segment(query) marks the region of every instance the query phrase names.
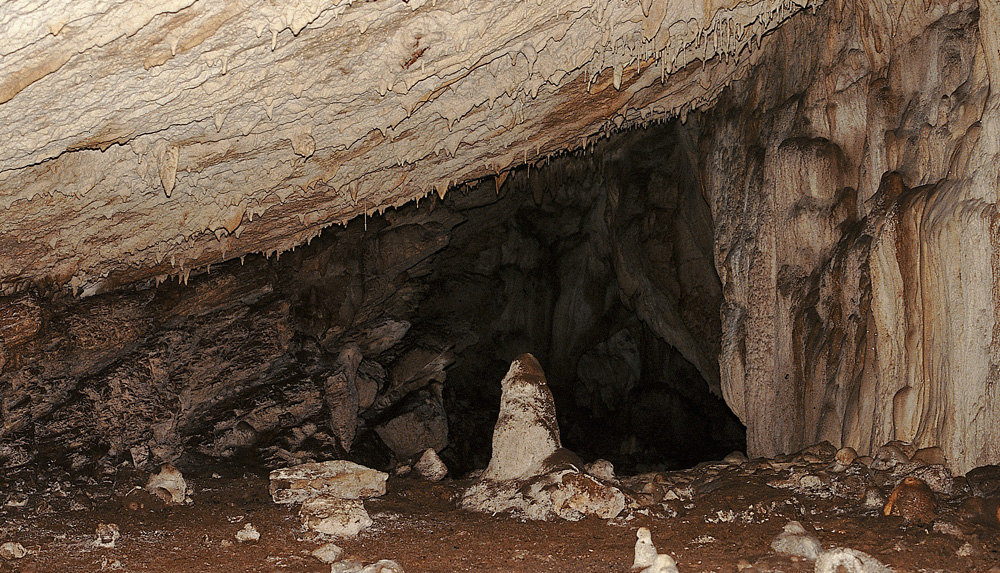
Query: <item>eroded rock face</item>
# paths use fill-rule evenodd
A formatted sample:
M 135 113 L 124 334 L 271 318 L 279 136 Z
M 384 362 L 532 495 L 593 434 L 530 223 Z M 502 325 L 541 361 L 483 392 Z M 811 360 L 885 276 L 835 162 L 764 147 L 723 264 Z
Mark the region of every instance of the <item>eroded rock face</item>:
M 937 445 L 957 473 L 1000 459 L 1000 421 L 989 413 L 999 407 L 996 385 L 1000 335 L 996 218 L 1000 116 L 996 89 L 998 52 L 995 5 L 957 2 L 917 8 L 902 1 L 837 8 L 831 5 L 801 19 L 801 26 L 778 31 L 760 66 L 732 88 L 701 125 L 699 150 L 714 219 L 716 259 L 725 295 L 721 360 L 722 387 L 728 403 L 747 425 L 750 456 L 792 451 L 820 439 L 856 448 L 861 455 L 875 455 L 875 447 L 896 438 L 923 448 Z

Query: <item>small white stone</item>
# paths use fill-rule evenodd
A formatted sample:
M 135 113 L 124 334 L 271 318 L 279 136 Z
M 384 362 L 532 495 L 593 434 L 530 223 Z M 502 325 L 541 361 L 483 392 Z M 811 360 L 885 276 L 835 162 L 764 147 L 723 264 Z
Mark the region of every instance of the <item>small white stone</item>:
M 187 484 L 183 477 L 182 473 L 170 464 L 164 464 L 158 473 L 151 475 L 146 485 L 146 489 L 150 494 L 155 495 L 163 500 L 166 504 L 177 505 L 184 504 L 187 494 Z
M 847 446 L 839 449 L 835 455 L 835 460 L 839 463 L 845 466 L 849 465 L 857 459 L 858 455 L 856 451 L 853 447 Z
M 235 534 L 236 540 L 241 543 L 252 543 L 257 542 L 260 538 L 260 534 L 251 523 L 246 523 L 242 529 Z
M 439 481 L 445 478 L 448 472 L 447 467 L 437 454 L 433 448 L 427 448 L 413 468 L 420 476 L 429 481 Z
M 609 460 L 599 459 L 585 466 L 585 471 L 592 476 L 605 481 L 615 481 L 616 477 L 613 465 Z
M 312 551 L 311 555 L 323 563 L 333 563 L 339 560 L 343 553 L 343 549 L 334 543 L 327 543 L 322 546 Z
M 801 477 L 799 481 L 799 485 L 803 488 L 808 489 L 820 489 L 823 485 L 822 479 L 815 475 L 808 474 Z
M 792 521 L 785 525 L 783 532 L 772 541 L 771 547 L 776 553 L 801 557 L 810 560 L 816 560 L 822 550 L 820 542 L 816 537 L 808 533 L 799 521 Z
M 968 541 L 956 550 L 956 555 L 960 557 L 968 557 L 972 556 L 975 552 L 973 547 Z
M 102 523 L 97 526 L 95 530 L 95 538 L 94 545 L 101 548 L 114 548 L 117 540 L 121 537 L 120 531 L 117 525 L 113 523 L 106 524 Z
M 4 542 L 0 547 L 0 557 L 6 560 L 19 559 L 23 558 L 28 553 L 20 543 L 14 542 Z

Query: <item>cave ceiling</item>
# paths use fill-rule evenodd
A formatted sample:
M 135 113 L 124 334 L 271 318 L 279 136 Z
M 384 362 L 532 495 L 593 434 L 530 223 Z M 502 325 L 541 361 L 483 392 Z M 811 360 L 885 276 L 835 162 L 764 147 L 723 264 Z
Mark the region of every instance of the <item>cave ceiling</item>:
M 9 293 L 40 283 L 92 294 L 137 281 L 183 280 L 217 262 L 252 253 L 279 254 L 311 240 L 324 228 L 437 193 L 462 182 L 492 177 L 501 185 L 509 169 L 579 148 L 612 131 L 678 116 L 712 104 L 720 91 L 753 62 L 768 34 L 800 11 L 821 4 L 814 0 L 688 2 L 680 0 L 566 0 L 511 2 L 488 0 L 299 0 L 295 1 L 91 0 L 69 3 L 16 0 L 0 5 L 0 250 L 0 292 Z

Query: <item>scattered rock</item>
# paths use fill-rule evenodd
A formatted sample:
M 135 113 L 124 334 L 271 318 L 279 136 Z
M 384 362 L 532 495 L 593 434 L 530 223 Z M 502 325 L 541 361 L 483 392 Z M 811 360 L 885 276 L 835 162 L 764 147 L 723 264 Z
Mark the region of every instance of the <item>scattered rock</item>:
M 815 568 L 815 573 L 892 573 L 892 569 L 886 566 L 868 554 L 848 548 L 835 548 L 820 554 L 816 561 Z
M 736 465 L 742 465 L 748 461 L 746 454 L 742 452 L 737 450 L 729 453 L 721 460 L 727 464 Z
M 966 473 L 966 479 L 973 493 L 978 496 L 989 496 L 1000 491 L 1000 465 L 989 465 L 976 468 Z
M 815 456 L 818 461 L 827 462 L 833 459 L 838 450 L 837 448 L 828 441 L 817 443 L 805 448 L 798 453 L 798 457 L 809 456 Z
M 146 485 L 146 490 L 151 494 L 155 495 L 161 499 L 166 503 L 172 505 L 179 505 L 185 503 L 187 495 L 187 484 L 183 477 L 182 473 L 170 464 L 164 464 L 158 473 L 151 475 Z
M 434 449 L 428 448 L 413 467 L 417 474 L 430 481 L 439 481 L 445 478 L 448 472 L 448 468 L 440 458 Z
M 0 547 L 0 558 L 7 560 L 20 559 L 24 557 L 27 553 L 26 549 L 19 543 L 15 542 L 4 542 Z
M 339 537 L 354 537 L 373 523 L 361 500 L 355 499 L 315 498 L 304 502 L 300 510 L 300 516 L 305 526 L 316 532 Z
M 14 493 L 7 497 L 5 504 L 6 507 L 15 508 L 21 508 L 26 506 L 29 498 L 26 494 L 22 493 Z
M 875 470 L 892 470 L 897 464 L 909 462 L 909 457 L 898 447 L 890 443 L 879 448 L 870 467 Z
M 612 482 L 616 480 L 616 477 L 613 465 L 609 460 L 599 459 L 585 466 L 586 473 L 599 479 L 606 481 Z
M 492 456 L 483 479 L 498 481 L 529 478 L 543 473 L 543 462 L 561 448 L 561 443 L 553 399 L 540 364 L 531 354 L 523 354 L 513 361 L 509 370 L 501 382 L 502 391 L 499 417 L 494 430 L 492 442 Z
M 970 522 L 995 528 L 1000 528 L 1000 498 L 994 497 L 987 498 L 979 497 L 975 497 L 967 499 L 963 502 L 959 509 L 959 515 L 966 520 Z
M 846 467 L 853 463 L 858 457 L 856 450 L 852 447 L 849 446 L 838 449 L 834 457 L 836 462 Z
M 902 517 L 905 522 L 920 525 L 928 525 L 932 523 L 936 514 L 936 504 L 932 490 L 926 483 L 916 477 L 906 477 L 898 484 L 891 493 L 883 509 L 883 513 L 887 516 L 892 515 Z
M 948 496 L 952 495 L 954 488 L 954 479 L 947 467 L 940 465 L 926 465 L 915 469 L 909 473 L 909 476 L 919 479 L 926 483 L 934 493 Z
M 448 446 L 448 425 L 446 412 L 440 392 L 423 392 L 411 402 L 405 405 L 407 411 L 376 427 L 375 430 L 379 437 L 393 452 L 398 460 L 406 459 L 414 457 L 427 449 L 441 450 Z
M 784 530 L 771 542 L 771 548 L 777 553 L 805 558 L 811 561 L 816 560 L 821 553 L 822 549 L 819 539 L 815 536 L 807 532 L 800 522 L 792 521 L 784 526 Z
M 917 450 L 916 446 L 910 443 L 899 440 L 892 440 L 885 445 L 895 447 L 905 455 L 908 459 L 913 457 Z
M 968 557 L 972 556 L 975 552 L 975 550 L 971 543 L 967 542 L 960 547 L 956 550 L 956 555 L 960 557 Z
M 385 494 L 388 474 L 345 460 L 335 460 L 326 462 L 312 463 L 274 470 L 270 474 L 270 492 L 274 501 L 281 504 L 297 503 L 320 497 L 330 497 L 342 499 L 356 499 L 377 497 Z
M 560 486 L 554 489 L 551 494 L 554 511 L 564 519 L 575 521 L 580 519 L 587 515 L 595 515 L 603 519 L 611 519 L 618 516 L 624 509 L 626 501 L 624 494 L 616 488 L 608 486 L 590 476 L 579 472 L 567 471 L 558 482 Z
M 327 543 L 312 551 L 311 555 L 323 563 L 333 563 L 339 560 L 343 553 L 343 549 L 334 543 Z
M 260 534 L 256 528 L 250 523 L 246 523 L 242 529 L 235 534 L 235 539 L 241 543 L 254 543 L 260 540 Z
M 885 506 L 886 502 L 886 497 L 883 491 L 877 487 L 872 486 L 865 490 L 863 501 L 864 505 L 869 508 L 881 508 Z
M 101 523 L 95 528 L 95 537 L 94 546 L 102 548 L 114 548 L 117 540 L 121 537 L 119 528 L 116 524 L 112 523 L 107 524 Z

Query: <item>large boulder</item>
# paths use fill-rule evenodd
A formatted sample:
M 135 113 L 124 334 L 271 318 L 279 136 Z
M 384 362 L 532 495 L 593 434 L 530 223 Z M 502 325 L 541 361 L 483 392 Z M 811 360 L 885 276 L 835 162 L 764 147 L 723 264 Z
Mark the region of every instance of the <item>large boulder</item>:
M 281 504 L 299 503 L 321 497 L 340 499 L 362 499 L 385 495 L 387 474 L 346 460 L 333 460 L 325 462 L 304 464 L 275 470 L 270 473 L 270 492 L 274 501 Z

